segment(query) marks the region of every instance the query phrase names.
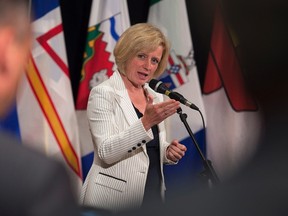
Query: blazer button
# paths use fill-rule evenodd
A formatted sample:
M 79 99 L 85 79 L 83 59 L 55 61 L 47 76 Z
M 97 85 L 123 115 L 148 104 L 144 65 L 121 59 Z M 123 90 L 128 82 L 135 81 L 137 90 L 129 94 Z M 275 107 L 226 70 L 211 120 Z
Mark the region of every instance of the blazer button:
M 139 147 L 143 144 L 140 143 L 138 143 L 137 146 Z
M 142 143 L 146 143 L 146 140 L 142 140 Z
M 128 153 L 131 153 L 132 151 L 133 150 L 128 150 Z
M 132 147 L 133 150 L 137 149 L 135 148 L 137 147 Z

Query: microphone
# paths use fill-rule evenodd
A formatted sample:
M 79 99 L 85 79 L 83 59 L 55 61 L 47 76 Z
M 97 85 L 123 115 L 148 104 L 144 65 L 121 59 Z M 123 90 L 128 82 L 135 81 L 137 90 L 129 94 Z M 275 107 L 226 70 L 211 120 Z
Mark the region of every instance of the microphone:
M 170 98 L 180 102 L 181 103 L 195 110 L 199 111 L 199 108 L 194 104 L 183 97 L 180 93 L 171 91 L 163 82 L 155 79 L 151 79 L 149 83 L 150 88 L 151 88 L 155 91 L 159 93 L 164 94 Z

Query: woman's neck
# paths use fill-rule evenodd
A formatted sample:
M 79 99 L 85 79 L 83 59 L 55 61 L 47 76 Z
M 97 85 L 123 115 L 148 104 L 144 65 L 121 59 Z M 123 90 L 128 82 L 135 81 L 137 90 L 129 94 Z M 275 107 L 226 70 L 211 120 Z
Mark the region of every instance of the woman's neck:
M 127 90 L 132 93 L 138 93 L 143 91 L 143 85 L 137 85 L 128 79 L 128 77 L 121 73 L 120 74 Z
M 146 109 L 147 97 L 146 99 L 147 96 L 144 89 L 142 85 L 137 86 L 132 83 L 126 76 L 121 74 L 121 76 L 122 78 L 128 93 L 131 101 L 136 108 L 142 113 L 144 113 L 145 107 Z

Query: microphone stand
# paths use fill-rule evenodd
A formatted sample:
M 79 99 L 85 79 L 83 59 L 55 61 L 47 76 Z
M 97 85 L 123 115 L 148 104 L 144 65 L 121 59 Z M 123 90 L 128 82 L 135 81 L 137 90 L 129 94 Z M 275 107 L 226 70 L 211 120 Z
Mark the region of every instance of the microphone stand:
M 177 112 L 179 115 L 181 120 L 184 124 L 189 134 L 192 139 L 195 146 L 201 157 L 203 163 L 204 169 L 204 171 L 200 174 L 206 178 L 207 178 L 208 183 L 210 179 L 212 184 L 216 185 L 221 182 L 220 181 L 212 165 L 211 161 L 206 159 L 203 154 L 195 138 L 193 133 L 186 120 L 187 118 L 187 114 L 183 113 L 181 108 L 179 108 L 178 107 Z

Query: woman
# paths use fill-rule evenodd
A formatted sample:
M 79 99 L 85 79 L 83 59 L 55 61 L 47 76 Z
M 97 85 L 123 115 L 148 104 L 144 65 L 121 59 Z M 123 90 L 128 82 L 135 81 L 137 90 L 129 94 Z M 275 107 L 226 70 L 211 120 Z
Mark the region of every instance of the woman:
M 116 45 L 114 51 L 115 60 L 118 68 L 110 78 L 92 89 L 90 93 L 87 110 L 88 119 L 94 145 L 94 161 L 83 186 L 81 201 L 83 205 L 115 211 L 140 207 L 145 203 L 151 201 L 158 201 L 163 199 L 165 189 L 163 171 L 163 163 L 174 164 L 185 155 L 186 147 L 175 140 L 170 144 L 165 141 L 166 137 L 163 120 L 174 114 L 180 105 L 176 100 L 169 100 L 163 102 L 163 96 L 153 91 L 147 84 L 152 78 L 159 76 L 165 70 L 168 58 L 170 46 L 166 38 L 158 28 L 146 23 L 132 25 L 122 35 Z

